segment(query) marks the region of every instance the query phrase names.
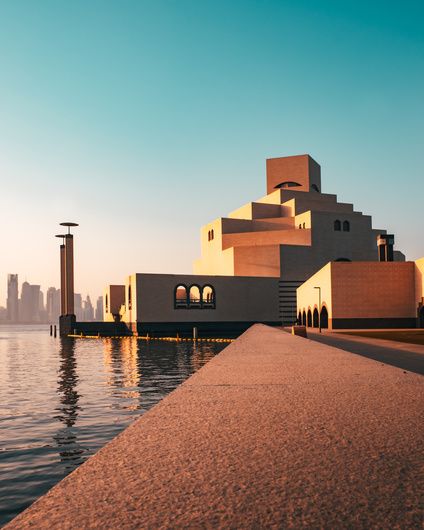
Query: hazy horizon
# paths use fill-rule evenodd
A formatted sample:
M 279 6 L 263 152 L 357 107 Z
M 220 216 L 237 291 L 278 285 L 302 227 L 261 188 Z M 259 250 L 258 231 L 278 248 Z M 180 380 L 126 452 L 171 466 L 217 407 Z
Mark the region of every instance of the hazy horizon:
M 373 218 L 373 226 L 395 234 L 395 247 L 412 260 L 424 256 L 421 220 L 424 180 L 422 165 L 424 69 L 423 3 L 407 2 L 396 6 L 386 2 L 278 1 L 128 1 L 121 3 L 111 1 L 71 2 L 6 0 L 0 4 L 1 83 L 0 88 L 0 212 L 2 255 L 0 262 L 0 305 L 6 306 L 7 273 L 18 273 L 20 282 L 39 283 L 44 294 L 49 286 L 59 287 L 59 222 L 71 220 L 81 224 L 75 231 L 75 290 L 95 302 L 106 284 L 123 283 L 126 276 L 135 272 L 189 273 L 200 252 L 200 226 L 265 194 L 265 158 L 308 153 L 322 166 L 322 191 L 332 193 Z

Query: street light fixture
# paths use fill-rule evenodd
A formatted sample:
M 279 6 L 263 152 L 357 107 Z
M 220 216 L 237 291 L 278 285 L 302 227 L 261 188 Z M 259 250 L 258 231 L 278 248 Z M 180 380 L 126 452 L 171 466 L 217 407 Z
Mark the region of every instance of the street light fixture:
M 317 286 L 319 287 L 314 287 L 314 289 L 318 289 L 319 291 L 319 302 L 318 311 L 319 329 L 319 333 L 323 332 L 321 330 L 321 287 Z

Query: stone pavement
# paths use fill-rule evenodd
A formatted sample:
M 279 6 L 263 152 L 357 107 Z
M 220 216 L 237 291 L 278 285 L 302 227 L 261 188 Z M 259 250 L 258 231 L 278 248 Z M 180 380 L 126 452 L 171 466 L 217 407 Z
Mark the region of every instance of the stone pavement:
M 423 504 L 424 378 L 419 375 L 261 325 L 255 325 L 179 387 L 8 525 L 6 529 L 49 528 L 60 529 L 255 528 L 423 528 Z
M 421 345 L 375 338 L 352 335 L 345 335 L 339 332 L 323 330 L 321 334 L 315 329 L 308 328 L 307 332 L 310 339 L 354 353 L 407 370 L 424 375 L 424 346 Z

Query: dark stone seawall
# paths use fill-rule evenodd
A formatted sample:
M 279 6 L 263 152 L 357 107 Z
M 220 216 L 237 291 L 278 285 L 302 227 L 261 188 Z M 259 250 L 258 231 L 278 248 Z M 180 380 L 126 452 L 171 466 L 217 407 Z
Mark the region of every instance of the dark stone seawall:
M 77 334 L 90 335 L 113 336 L 137 334 L 140 336 L 161 337 L 193 337 L 193 328 L 197 329 L 198 338 L 206 337 L 204 338 L 217 337 L 224 338 L 228 337 L 232 338 L 237 337 L 251 327 L 256 322 L 234 321 L 228 322 L 152 322 L 132 324 L 126 324 L 122 322 L 74 322 L 73 329 Z M 281 326 L 281 321 L 274 322 L 264 322 L 262 323 L 271 326 Z

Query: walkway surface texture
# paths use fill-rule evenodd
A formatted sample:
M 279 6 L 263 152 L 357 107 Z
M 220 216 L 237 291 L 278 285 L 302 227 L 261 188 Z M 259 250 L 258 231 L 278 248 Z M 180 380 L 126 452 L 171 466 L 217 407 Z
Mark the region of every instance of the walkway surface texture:
M 421 528 L 423 523 L 423 504 L 424 378 L 420 375 L 257 324 L 249 330 L 156 406 L 8 525 L 7 529 L 173 528 Z
M 320 334 L 317 330 L 308 328 L 308 337 L 314 340 L 354 353 L 417 373 L 424 375 L 424 346 L 422 345 L 408 343 L 361 336 L 357 335 L 350 335 L 337 332 L 329 332 L 325 330 Z

